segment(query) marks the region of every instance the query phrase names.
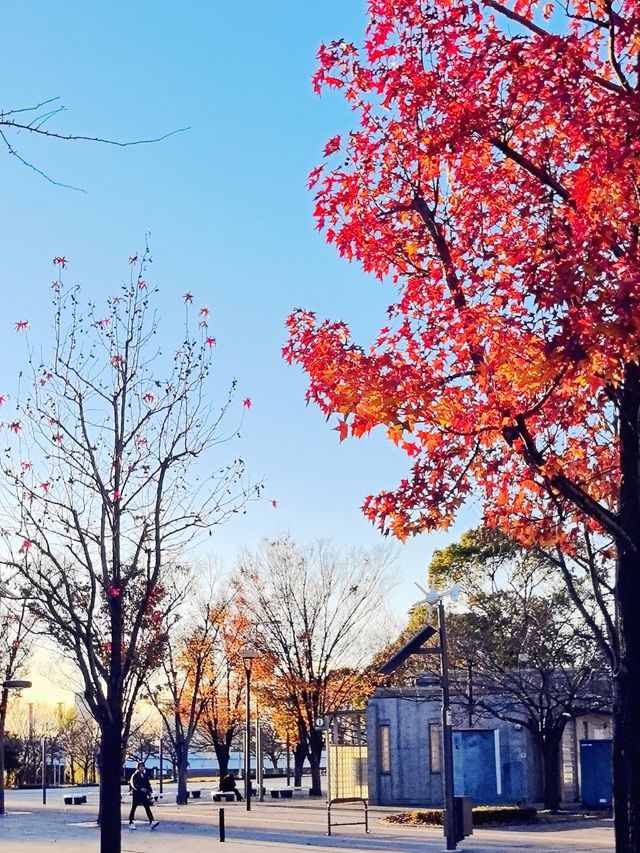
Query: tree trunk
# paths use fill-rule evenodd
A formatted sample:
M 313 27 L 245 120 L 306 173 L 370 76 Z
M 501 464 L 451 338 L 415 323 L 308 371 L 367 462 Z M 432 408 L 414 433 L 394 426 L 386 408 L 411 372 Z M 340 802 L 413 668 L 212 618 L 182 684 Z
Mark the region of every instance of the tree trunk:
M 640 638 L 637 626 L 627 627 L 627 631 L 623 634 L 626 645 L 622 664 L 614 679 L 612 771 L 616 853 L 640 853 L 640 739 L 638 735 L 638 721 L 640 717 Z M 640 602 L 640 589 L 635 595 Z
M 304 744 L 298 743 L 294 749 L 294 786 L 299 788 L 302 784 L 302 779 L 304 762 L 307 756 L 307 750 Z
M 543 791 L 544 809 L 556 810 L 560 807 L 561 797 L 560 774 L 560 739 L 556 734 L 546 737 L 541 745 L 542 758 L 543 762 Z
M 640 718 L 640 443 L 639 439 L 640 399 L 640 367 L 634 363 L 626 365 L 624 383 L 620 397 L 620 489 L 618 523 L 627 536 L 617 536 L 617 593 L 620 659 L 614 678 L 613 722 L 614 728 L 613 758 L 612 762 L 616 853 L 640 853 L 640 740 L 637 729 Z
M 176 800 L 177 804 L 182 805 L 186 805 L 188 801 L 187 787 L 188 777 L 188 745 L 183 741 L 176 744 L 176 760 L 178 783 L 178 788 Z
M 0 695 L 0 815 L 5 815 L 4 782 L 5 766 L 4 762 L 5 742 L 5 724 L 8 701 L 8 688 L 2 688 Z
M 310 795 L 315 796 L 322 796 L 320 764 L 323 748 L 323 732 L 312 729 L 309 739 L 309 747 L 308 754 L 311 770 L 311 782 Z
M 122 761 L 121 727 L 119 719 L 102 722 L 101 729 L 100 758 L 100 812 L 99 816 L 100 830 L 100 853 L 120 853 L 121 847 L 121 783 Z
M 216 739 L 213 744 L 219 768 L 219 774 L 220 778 L 228 774 L 229 761 L 230 755 L 230 746 L 223 742 Z

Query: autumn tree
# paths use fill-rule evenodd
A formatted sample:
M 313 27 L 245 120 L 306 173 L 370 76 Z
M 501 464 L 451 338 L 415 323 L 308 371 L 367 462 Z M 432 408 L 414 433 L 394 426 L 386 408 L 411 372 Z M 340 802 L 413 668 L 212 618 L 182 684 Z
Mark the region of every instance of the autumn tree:
M 55 258 L 57 276 L 52 287 L 54 336 L 49 357 L 40 355 L 40 346 L 29 348 L 30 386 L 22 389 L 4 427 L 12 443 L 3 462 L 2 507 L 3 561 L 21 575 L 30 608 L 64 654 L 80 669 L 85 704 L 100 726 L 101 853 L 120 853 L 120 777 L 133 711 L 149 669 L 159 665 L 166 645 L 165 622 L 183 597 L 184 580 L 181 553 L 192 538 L 240 510 L 251 493 L 240 459 L 221 460 L 220 447 L 236 434 L 239 417 L 233 410 L 233 385 L 219 409 L 208 398 L 214 342 L 206 306 L 193 316 L 191 293 L 184 294 L 185 328 L 177 346 L 165 354 L 158 345 L 158 320 L 152 306 L 154 289 L 147 281 L 149 255 L 130 258 L 131 278 L 107 302 L 105 309 L 83 304 L 80 290 L 63 286 L 64 257 Z M 28 321 L 18 322 L 18 332 L 26 333 Z M 236 426 L 225 427 L 227 415 L 236 420 Z
M 640 484 L 639 476 L 640 414 L 638 227 L 638 63 L 640 14 L 635 3 L 536 2 L 531 0 L 450 0 L 370 0 L 367 33 L 362 49 L 341 39 L 321 47 L 315 87 L 340 91 L 354 111 L 357 125 L 348 135 L 333 137 L 324 148 L 329 161 L 312 172 L 318 225 L 340 253 L 397 288 L 384 325 L 372 344 L 358 346 L 344 322 L 318 321 L 310 310 L 293 313 L 285 356 L 310 374 L 308 398 L 336 420 L 340 437 L 365 435 L 378 425 L 409 458 L 411 467 L 397 487 L 366 498 L 363 511 L 381 528 L 400 537 L 448 526 L 470 495 L 480 496 L 487 524 L 510 531 L 523 543 L 558 544 L 569 554 L 583 526 L 613 540 L 616 556 L 617 657 L 614 666 L 614 792 L 617 853 L 640 851 L 640 742 L 635 731 L 640 712 Z
M 71 784 L 82 783 L 95 783 L 97 776 L 97 764 L 99 749 L 99 729 L 94 719 L 85 712 L 81 713 L 78 709 L 74 708 L 63 714 L 60 730 L 57 736 L 57 741 L 62 751 L 68 780 Z
M 9 581 L 4 586 L 0 586 L 0 781 L 4 781 L 5 730 L 9 699 L 9 688 L 4 686 L 5 682 L 15 680 L 23 673 L 24 667 L 31 653 L 31 632 L 33 621 L 25 599 L 11 590 Z M 4 786 L 0 784 L 0 815 L 5 814 L 4 793 Z
M 245 675 L 242 653 L 249 640 L 251 626 L 246 613 L 234 595 L 230 600 L 223 598 L 209 610 L 209 616 L 216 624 L 216 641 L 206 662 L 202 689 L 206 700 L 200 720 L 199 733 L 203 742 L 214 750 L 218 764 L 220 777 L 227 775 L 232 747 L 244 726 L 246 702 L 245 687 Z M 265 673 L 264 661 L 257 661 L 255 671 L 256 677 Z
M 148 695 L 163 720 L 163 730 L 175 756 L 178 783 L 177 804 L 186 805 L 188 801 L 187 782 L 189 748 L 197 733 L 204 713 L 212 699 L 211 673 L 214 659 L 219 655 L 219 647 L 224 641 L 222 636 L 226 603 L 217 604 L 210 596 L 207 600 L 194 601 L 191 608 L 186 608 L 183 617 L 168 632 L 169 639 L 165 654 L 148 690 Z
M 311 767 L 312 782 L 311 793 L 321 794 L 320 762 L 323 746 L 323 733 L 313 725 L 316 719 L 349 703 L 354 692 L 360 689 L 359 670 L 374 652 L 368 641 L 388 584 L 386 574 L 389 556 L 385 551 L 341 553 L 324 542 L 303 549 L 286 537 L 265 542 L 257 552 L 244 554 L 240 560 L 236 585 L 255 626 L 255 643 L 263 657 L 272 661 L 273 675 L 284 698 L 285 707 L 295 714 L 299 744 L 303 747 Z
M 50 743 L 56 739 L 60 730 L 60 720 L 56 708 L 45 702 L 26 702 L 24 696 L 12 698 L 7 712 L 6 721 L 7 730 L 18 747 L 18 761 L 20 766 L 17 776 L 19 784 L 26 782 L 33 784 L 42 781 L 42 740 L 46 739 Z

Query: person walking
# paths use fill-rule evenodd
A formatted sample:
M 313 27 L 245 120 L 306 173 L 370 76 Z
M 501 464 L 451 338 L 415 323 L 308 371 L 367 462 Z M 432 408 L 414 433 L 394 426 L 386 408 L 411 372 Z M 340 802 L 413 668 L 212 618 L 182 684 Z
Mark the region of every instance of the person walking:
M 149 823 L 150 829 L 155 830 L 160 823 L 154 819 L 150 806 L 152 799 L 152 790 L 148 773 L 143 762 L 138 762 L 136 771 L 131 775 L 130 784 L 132 795 L 132 804 L 129 816 L 129 830 L 136 830 L 136 825 L 134 821 L 136 809 L 140 805 L 144 807 Z

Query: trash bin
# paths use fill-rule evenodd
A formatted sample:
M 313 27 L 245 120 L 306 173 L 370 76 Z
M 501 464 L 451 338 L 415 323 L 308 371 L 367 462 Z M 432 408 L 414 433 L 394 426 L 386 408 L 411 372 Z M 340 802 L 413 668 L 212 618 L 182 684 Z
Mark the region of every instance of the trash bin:
M 473 834 L 473 820 L 472 815 L 473 803 L 470 797 L 455 796 L 454 799 L 454 822 L 455 838 L 456 842 L 462 841 L 466 837 Z

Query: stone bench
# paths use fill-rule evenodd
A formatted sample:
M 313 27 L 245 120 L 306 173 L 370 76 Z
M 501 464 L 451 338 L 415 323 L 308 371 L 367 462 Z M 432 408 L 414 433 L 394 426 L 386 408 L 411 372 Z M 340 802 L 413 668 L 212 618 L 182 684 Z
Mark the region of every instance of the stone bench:
M 215 802 L 233 802 L 236 798 L 233 792 L 227 792 L 213 791 L 212 794 L 212 800 Z
M 64 805 L 81 805 L 87 803 L 87 799 L 86 795 L 67 795 L 63 797 Z

